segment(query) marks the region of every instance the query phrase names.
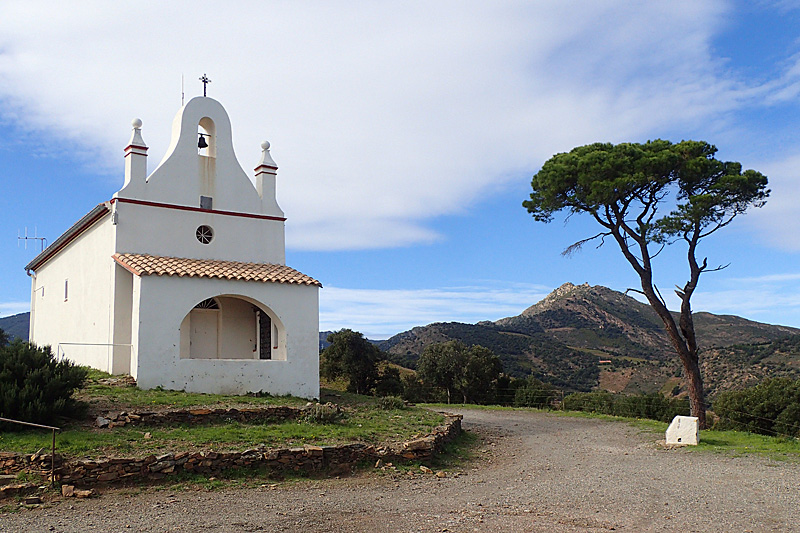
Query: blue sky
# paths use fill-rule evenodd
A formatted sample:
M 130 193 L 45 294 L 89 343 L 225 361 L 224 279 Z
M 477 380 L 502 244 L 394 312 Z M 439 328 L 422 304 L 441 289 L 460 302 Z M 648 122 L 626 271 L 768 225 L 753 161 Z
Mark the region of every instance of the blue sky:
M 0 317 L 28 310 L 29 280 L 22 268 L 38 251 L 33 241 L 26 250 L 16 239 L 27 228 L 52 242 L 77 219 L 120 189 L 131 118 L 141 117 L 152 171 L 167 149 L 171 122 L 180 105 L 182 74 L 187 98 L 201 94 L 200 74 L 210 76 L 209 94 L 224 104 L 232 120 L 235 149 L 245 170 L 256 165 L 262 140 L 269 139 L 278 165 L 278 200 L 287 215 L 287 264 L 322 280 L 320 321 L 322 329 L 354 328 L 376 339 L 434 321 L 477 321 L 515 315 L 566 281 L 624 289 L 637 286 L 637 278 L 611 244 L 566 258 L 559 254 L 566 246 L 595 232 L 591 221 L 580 218 L 536 224 L 522 208 L 532 176 L 549 156 L 590 142 L 702 139 L 719 146 L 719 157 L 767 173 L 773 193 L 767 206 L 738 220 L 700 247 L 712 265 L 730 263 L 728 269 L 702 277 L 693 308 L 800 327 L 800 219 L 796 202 L 800 152 L 800 1 L 551 2 L 236 2 L 141 2 L 125 7 L 106 2 L 0 2 Z M 676 247 L 658 259 L 656 279 L 665 294 L 687 278 L 682 248 Z

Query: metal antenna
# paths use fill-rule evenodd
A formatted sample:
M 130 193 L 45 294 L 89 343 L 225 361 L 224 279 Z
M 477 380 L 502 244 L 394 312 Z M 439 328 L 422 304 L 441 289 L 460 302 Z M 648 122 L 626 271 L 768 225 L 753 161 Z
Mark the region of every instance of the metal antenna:
M 203 83 L 204 87 L 204 92 L 203 96 L 206 97 L 207 85 L 209 83 L 211 83 L 211 80 L 207 77 L 205 73 L 204 73 L 200 80 Z
M 25 227 L 24 236 L 20 236 L 19 229 L 18 232 L 18 248 L 19 246 L 19 242 L 22 241 L 24 242 L 24 249 L 28 250 L 27 249 L 27 242 L 30 240 L 35 240 L 39 241 L 41 247 L 40 251 L 43 251 L 46 246 L 46 238 L 42 237 L 38 237 L 37 233 L 37 229 L 35 226 L 34 233 L 33 237 L 28 236 L 28 229 L 29 228 Z

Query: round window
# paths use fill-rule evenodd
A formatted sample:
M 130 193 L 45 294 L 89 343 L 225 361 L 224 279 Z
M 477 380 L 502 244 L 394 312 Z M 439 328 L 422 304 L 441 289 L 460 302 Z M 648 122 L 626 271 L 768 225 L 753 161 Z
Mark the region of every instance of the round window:
M 214 234 L 213 230 L 210 226 L 202 225 L 197 228 L 196 232 L 196 236 L 197 240 L 203 244 L 209 244 L 213 239 Z

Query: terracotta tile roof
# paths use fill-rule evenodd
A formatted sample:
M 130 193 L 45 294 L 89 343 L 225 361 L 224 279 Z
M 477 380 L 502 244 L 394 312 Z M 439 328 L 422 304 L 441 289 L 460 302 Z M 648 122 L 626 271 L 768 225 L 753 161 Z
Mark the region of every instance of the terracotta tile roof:
M 287 283 L 292 284 L 322 286 L 320 282 L 288 266 L 268 263 L 251 263 L 215 260 L 166 257 L 141 254 L 119 253 L 113 255 L 114 260 L 136 276 L 157 275 L 199 277 L 249 281 Z

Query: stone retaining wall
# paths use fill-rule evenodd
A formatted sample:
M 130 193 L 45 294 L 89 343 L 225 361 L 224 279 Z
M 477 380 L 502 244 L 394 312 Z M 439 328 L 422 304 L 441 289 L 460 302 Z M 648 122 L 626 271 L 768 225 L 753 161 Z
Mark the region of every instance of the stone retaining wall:
M 242 452 L 180 452 L 142 458 L 111 458 L 99 460 L 86 460 L 66 461 L 57 453 L 55 457 L 55 481 L 65 484 L 80 486 L 90 486 L 100 483 L 115 483 L 132 480 L 159 480 L 181 472 L 193 472 L 210 476 L 219 475 L 232 468 L 264 467 L 273 472 L 327 472 L 331 475 L 348 474 L 358 461 L 381 459 L 388 461 L 408 460 L 425 461 L 441 450 L 444 445 L 460 434 L 462 417 L 458 415 L 448 415 L 445 424 L 434 429 L 432 433 L 422 438 L 378 448 L 361 443 L 333 446 L 312 446 L 278 449 L 260 447 Z M 0 473 L 13 474 L 23 471 L 41 475 L 43 479 L 49 479 L 52 456 L 38 452 L 34 454 L 0 453 Z

